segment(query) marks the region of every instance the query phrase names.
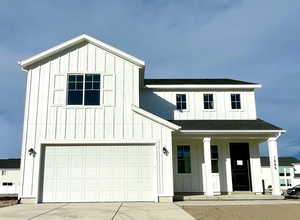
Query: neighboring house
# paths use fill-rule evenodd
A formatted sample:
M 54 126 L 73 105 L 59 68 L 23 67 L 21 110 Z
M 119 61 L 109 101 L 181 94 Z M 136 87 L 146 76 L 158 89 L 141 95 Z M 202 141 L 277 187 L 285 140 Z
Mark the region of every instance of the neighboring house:
M 19 182 L 20 177 L 19 172 L 20 174 L 20 159 L 0 159 L 0 194 L 17 194 L 19 189 L 20 181 Z
M 82 202 L 105 201 L 172 201 L 175 193 L 197 193 L 211 196 L 222 193 L 229 194 L 235 191 L 250 191 L 254 193 L 263 193 L 259 149 L 259 144 L 267 140 L 271 161 L 271 168 L 273 179 L 273 194 L 279 196 L 277 139 L 284 130 L 257 118 L 254 88 L 261 88 L 260 84 L 228 79 L 144 79 L 145 65 L 143 61 L 104 43 L 86 35 L 82 35 L 20 62 L 22 69 L 27 72 L 27 83 L 22 153 L 20 198 L 29 202 Z
M 294 186 L 300 184 L 300 169 L 299 171 L 300 160 L 297 159 L 293 157 L 279 157 L 279 179 L 280 187 L 281 191 L 285 191 L 285 190 Z M 272 178 L 271 174 L 269 157 L 261 157 L 262 176 L 263 176 L 264 183 L 265 189 L 267 189 L 272 186 Z

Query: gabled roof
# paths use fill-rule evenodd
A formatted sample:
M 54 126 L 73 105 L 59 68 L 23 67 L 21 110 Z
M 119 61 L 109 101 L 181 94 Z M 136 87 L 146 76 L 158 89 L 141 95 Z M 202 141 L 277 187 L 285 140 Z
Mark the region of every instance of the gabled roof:
M 0 169 L 4 168 L 8 169 L 6 168 L 20 168 L 20 159 L 0 159 Z
M 171 122 L 180 126 L 182 131 L 213 132 L 286 132 L 282 128 L 278 127 L 260 119 L 256 119 L 258 120 L 168 120 Z
M 219 78 L 203 79 L 197 78 L 199 79 L 190 79 L 184 78 L 186 79 L 145 79 L 144 82 L 145 87 L 152 88 L 171 88 L 175 87 L 180 88 L 204 88 L 208 87 L 219 88 L 228 88 L 226 87 L 235 88 L 260 88 L 261 86 L 260 84 L 249 82 L 231 79 Z
M 120 50 L 116 48 L 102 42 L 92 37 L 85 34 L 83 34 L 79 36 L 65 42 L 35 55 L 27 59 L 18 62 L 22 67 L 24 69 L 30 65 L 31 65 L 48 57 L 66 49 L 70 47 L 78 44 L 85 41 L 93 44 L 105 50 L 125 59 L 141 67 L 145 67 L 145 62 L 139 59 Z
M 279 162 L 279 166 L 292 166 L 293 163 L 298 163 L 300 162 L 297 158 L 293 157 L 280 157 L 278 158 Z M 261 166 L 270 166 L 270 164 L 269 157 L 262 157 L 260 158 L 261 162 Z

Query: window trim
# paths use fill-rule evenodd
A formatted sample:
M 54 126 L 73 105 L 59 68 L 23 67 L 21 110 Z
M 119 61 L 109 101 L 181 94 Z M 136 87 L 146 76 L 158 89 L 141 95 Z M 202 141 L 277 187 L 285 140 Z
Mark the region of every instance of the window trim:
M 190 111 L 189 110 L 189 104 L 188 106 L 189 101 L 189 97 L 187 92 L 176 92 L 175 95 L 175 111 L 182 112 Z M 177 109 L 177 95 L 185 95 L 186 97 L 186 109 Z
M 65 93 L 66 95 L 65 100 L 65 104 L 66 108 L 93 108 L 91 109 L 96 108 L 103 107 L 104 103 L 103 102 L 103 73 L 97 72 L 69 72 L 68 74 L 67 72 L 66 83 L 66 89 Z M 100 97 L 99 105 L 85 105 L 85 75 L 90 75 L 88 74 L 100 75 L 100 84 L 99 99 Z M 68 105 L 68 97 L 69 81 L 68 79 L 70 75 L 82 75 L 83 77 L 83 91 L 82 104 L 80 105 Z
M 232 93 L 232 91 L 229 95 L 230 103 L 230 111 L 235 112 L 239 112 L 244 111 L 242 101 L 242 93 L 238 92 Z M 240 95 L 240 109 L 234 109 L 232 108 L 232 104 L 231 95 Z

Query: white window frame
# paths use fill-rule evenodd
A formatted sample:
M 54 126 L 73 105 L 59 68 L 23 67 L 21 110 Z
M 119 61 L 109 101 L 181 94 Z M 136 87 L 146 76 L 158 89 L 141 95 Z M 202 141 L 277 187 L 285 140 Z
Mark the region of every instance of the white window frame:
M 75 108 L 96 108 L 103 107 L 103 87 L 104 89 L 103 82 L 103 74 L 98 72 L 69 72 L 71 73 L 67 73 L 66 85 L 66 89 L 65 94 L 66 94 L 65 101 L 65 105 L 66 107 Z M 86 105 L 84 104 L 85 100 L 85 75 L 92 75 L 92 74 L 96 75 L 100 75 L 100 84 L 99 99 L 100 97 L 99 105 Z M 68 80 L 70 75 L 82 75 L 83 77 L 83 91 L 82 104 L 80 105 L 68 105 L 68 86 L 69 82 Z
M 232 94 L 231 92 L 229 96 L 230 102 L 230 110 L 234 112 L 240 112 L 244 110 L 243 108 L 242 93 L 238 92 L 232 92 Z M 238 109 L 234 109 L 232 108 L 232 104 L 231 95 L 240 95 L 240 107 L 242 108 Z
M 215 112 L 216 110 L 216 95 L 213 93 L 203 93 L 202 96 L 203 100 L 202 105 L 203 103 L 203 111 L 208 112 Z M 204 99 L 204 95 L 212 95 L 213 97 L 213 109 L 205 109 L 205 107 L 204 103 L 205 103 Z
M 179 112 L 184 112 L 189 111 L 189 107 L 188 102 L 189 104 L 189 98 L 188 93 L 184 92 L 176 92 L 175 95 L 175 110 Z M 177 109 L 177 95 L 185 95 L 186 97 L 186 109 Z

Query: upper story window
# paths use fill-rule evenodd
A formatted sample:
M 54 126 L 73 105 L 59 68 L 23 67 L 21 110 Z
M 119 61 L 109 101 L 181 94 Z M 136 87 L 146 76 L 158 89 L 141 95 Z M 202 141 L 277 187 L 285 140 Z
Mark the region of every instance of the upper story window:
M 70 105 L 84 105 L 96 105 L 100 105 L 100 74 L 71 74 L 69 75 L 68 76 L 68 95 L 67 104 Z
M 186 94 L 176 94 L 176 108 L 179 110 L 183 110 L 187 109 L 186 100 Z
M 240 94 L 231 94 L 231 108 L 234 109 L 241 109 L 241 103 Z
M 203 95 L 204 101 L 204 109 L 214 109 L 214 105 L 213 94 L 205 94 Z
M 284 168 L 280 167 L 279 170 L 279 175 L 281 176 L 285 176 L 285 173 Z
M 211 159 L 212 173 L 217 173 L 219 172 L 218 163 L 218 146 L 214 145 L 212 145 L 211 148 Z
M 190 146 L 186 145 L 182 146 L 177 146 L 177 157 L 178 173 L 191 173 L 191 157 Z

